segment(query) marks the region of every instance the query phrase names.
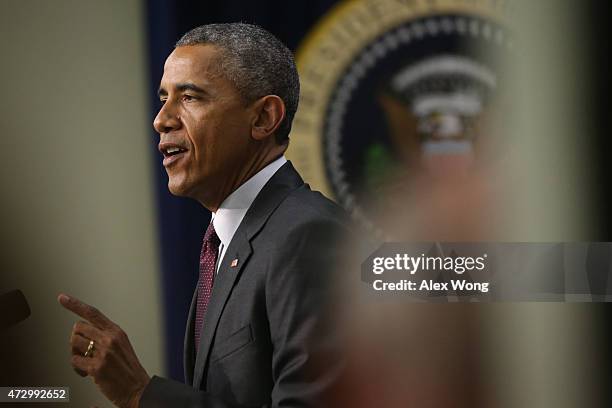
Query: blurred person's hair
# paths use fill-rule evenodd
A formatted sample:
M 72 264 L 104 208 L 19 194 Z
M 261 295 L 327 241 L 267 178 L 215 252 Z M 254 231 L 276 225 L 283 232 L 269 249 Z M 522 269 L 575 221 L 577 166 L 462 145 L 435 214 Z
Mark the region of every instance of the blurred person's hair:
M 275 135 L 276 140 L 280 145 L 287 142 L 293 119 L 298 106 L 300 86 L 297 70 L 292 52 L 272 34 L 258 26 L 244 23 L 227 23 L 225 24 L 212 24 L 200 26 L 189 31 L 176 43 L 175 47 L 187 46 L 201 44 L 210 44 L 218 47 L 221 52 L 221 59 L 219 67 L 221 74 L 235 85 L 241 95 L 248 103 L 267 95 L 276 95 L 283 100 L 286 110 L 286 114 Z

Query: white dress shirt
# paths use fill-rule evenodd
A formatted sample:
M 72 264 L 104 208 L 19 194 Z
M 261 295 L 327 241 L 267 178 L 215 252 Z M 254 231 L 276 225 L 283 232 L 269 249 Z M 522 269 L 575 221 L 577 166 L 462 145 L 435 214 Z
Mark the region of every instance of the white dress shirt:
M 257 196 L 264 186 L 270 179 L 287 161 L 285 157 L 283 155 L 269 164 L 253 176 L 227 197 L 220 206 L 216 212 L 212 214 L 212 221 L 216 232 L 221 242 L 219 249 L 219 254 L 217 264 L 217 272 L 225 254 L 225 252 L 238 228 L 249 208 Z

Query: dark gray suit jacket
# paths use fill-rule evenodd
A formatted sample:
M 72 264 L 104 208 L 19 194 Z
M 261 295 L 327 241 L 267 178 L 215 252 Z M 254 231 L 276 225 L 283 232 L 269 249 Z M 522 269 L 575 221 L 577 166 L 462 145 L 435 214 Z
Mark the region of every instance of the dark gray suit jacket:
M 184 359 L 186 385 L 154 376 L 141 398 L 140 407 L 320 407 L 322 396 L 339 376 L 341 365 L 339 340 L 330 323 L 331 279 L 340 255 L 339 242 L 348 230 L 348 218 L 342 209 L 319 193 L 311 191 L 288 161 L 266 184 L 249 209 L 227 249 L 215 280 L 197 351 L 194 346 L 195 295 L 190 309 L 185 339 Z M 234 268 L 230 265 L 236 258 L 238 263 Z

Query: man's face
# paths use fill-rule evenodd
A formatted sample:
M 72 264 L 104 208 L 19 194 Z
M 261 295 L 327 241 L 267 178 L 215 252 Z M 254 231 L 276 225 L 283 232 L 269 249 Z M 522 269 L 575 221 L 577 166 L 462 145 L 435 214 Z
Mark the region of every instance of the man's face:
M 240 171 L 247 165 L 254 148 L 251 132 L 253 113 L 241 97 L 234 85 L 220 74 L 218 66 L 220 55 L 219 49 L 211 45 L 178 46 L 167 58 L 159 92 L 163 105 L 154 121 L 154 127 L 160 135 L 159 149 L 164 156 L 163 163 L 169 178 L 168 189 L 175 195 L 192 197 L 204 203 L 216 203 L 232 192 L 232 187 L 241 176 Z

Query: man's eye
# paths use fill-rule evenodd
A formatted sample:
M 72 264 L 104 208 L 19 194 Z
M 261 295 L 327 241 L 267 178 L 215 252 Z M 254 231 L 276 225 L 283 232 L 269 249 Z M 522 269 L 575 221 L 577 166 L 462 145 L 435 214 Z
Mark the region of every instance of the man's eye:
M 189 101 L 193 101 L 197 99 L 195 96 L 191 95 L 183 95 L 183 100 L 189 102 Z

